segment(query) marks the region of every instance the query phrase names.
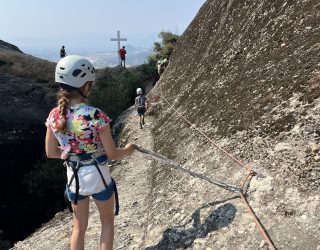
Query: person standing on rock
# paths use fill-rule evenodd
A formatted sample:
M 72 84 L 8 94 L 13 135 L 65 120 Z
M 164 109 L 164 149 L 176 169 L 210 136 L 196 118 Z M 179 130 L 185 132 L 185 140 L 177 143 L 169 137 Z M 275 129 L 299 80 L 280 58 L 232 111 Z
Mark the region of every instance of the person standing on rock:
M 161 67 L 162 63 L 162 60 L 158 60 L 157 63 L 157 68 L 158 76 L 160 77 L 162 73 L 162 65 Z
M 60 58 L 64 58 L 67 54 L 65 50 L 65 46 L 62 46 L 61 50 L 60 51 Z
M 121 66 L 126 67 L 125 64 L 126 57 L 126 53 L 125 46 L 124 46 L 119 50 L 119 54 L 121 61 Z
M 90 61 L 83 57 L 74 55 L 65 57 L 59 61 L 56 67 L 55 80 L 60 86 L 60 91 L 58 97 L 58 106 L 52 109 L 47 119 L 46 125 L 47 129 L 45 141 L 45 150 L 48 158 L 60 158 L 65 160 L 64 165 L 67 169 L 67 173 L 68 181 L 65 193 L 70 206 L 69 208 L 73 213 L 73 226 L 71 238 L 71 250 L 84 249 L 84 245 L 85 233 L 88 225 L 89 207 L 89 196 L 93 198 L 100 214 L 101 228 L 100 249 L 112 249 L 114 236 L 114 200 L 116 200 L 116 210 L 118 210 L 117 191 L 115 183 L 110 175 L 107 163 L 108 159 L 118 160 L 132 154 L 134 150 L 134 144 L 128 144 L 123 148 L 116 148 L 110 131 L 110 124 L 111 120 L 103 111 L 87 104 L 87 98 L 91 90 L 92 85 L 95 78 L 95 70 Z
M 166 58 L 162 60 L 158 60 L 157 63 L 157 69 L 159 77 L 160 79 L 160 77 L 164 71 L 168 63 L 168 61 Z
M 140 129 L 142 129 L 145 124 L 144 117 L 147 107 L 146 98 L 143 94 L 143 92 L 141 88 L 137 88 L 136 93 L 137 93 L 137 97 L 135 99 L 135 107 L 137 108 L 137 112 L 140 118 Z

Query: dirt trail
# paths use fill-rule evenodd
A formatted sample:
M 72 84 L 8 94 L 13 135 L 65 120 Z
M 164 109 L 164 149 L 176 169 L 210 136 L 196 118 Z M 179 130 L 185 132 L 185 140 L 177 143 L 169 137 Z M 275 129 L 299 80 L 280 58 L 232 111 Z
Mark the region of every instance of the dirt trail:
M 147 225 L 150 218 L 148 218 L 148 214 L 150 203 L 149 197 L 152 189 L 151 184 L 151 168 L 152 160 L 144 159 L 142 154 L 135 152 L 131 157 L 122 161 L 120 166 L 116 166 L 111 173 L 118 182 L 118 188 L 120 196 L 120 202 L 121 210 L 120 215 L 116 217 L 115 230 L 115 249 L 144 249 L 145 245 L 145 239 L 147 232 Z M 146 124 L 143 129 L 139 129 L 139 118 L 133 110 L 129 115 L 127 122 L 123 130 L 122 142 L 132 142 L 146 148 L 152 149 L 153 145 L 153 141 L 149 127 L 152 122 L 151 117 L 145 117 Z

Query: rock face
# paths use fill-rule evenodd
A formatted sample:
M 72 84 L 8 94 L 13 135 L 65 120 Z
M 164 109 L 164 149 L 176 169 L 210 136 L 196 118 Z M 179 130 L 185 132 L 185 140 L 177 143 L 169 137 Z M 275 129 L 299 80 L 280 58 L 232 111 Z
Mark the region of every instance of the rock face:
M 39 132 L 39 124 L 43 125 L 50 108 L 54 105 L 54 99 L 51 92 L 54 92 L 47 86 L 42 86 L 38 83 L 32 80 L 13 76 L 6 74 L 0 74 L 0 84 L 1 88 L 0 95 L 0 113 L 3 118 L 2 120 L 0 136 L 0 144 L 20 143 L 24 141 L 33 141 Z M 42 135 L 41 139 L 43 139 Z
M 246 169 L 215 146 L 221 147 L 248 167 L 252 167 L 266 177 L 262 178 L 253 177 L 248 188 L 248 201 L 278 249 L 320 249 L 319 151 L 320 143 L 319 119 L 320 91 L 318 86 L 320 81 L 319 42 L 320 5 L 318 0 L 276 1 L 261 0 L 257 1 L 226 1 L 208 0 L 181 38 L 166 70 L 149 96 L 154 121 L 152 128 L 153 143 L 148 143 L 156 151 L 182 164 L 187 168 L 212 178 L 221 180 L 239 187 L 248 173 Z M 237 195 L 156 162 L 146 162 L 148 176 L 138 172 L 146 166 L 132 165 L 130 160 L 128 170 L 124 161 L 114 173 L 120 184 L 120 192 L 137 192 L 141 196 L 126 195 L 123 201 L 124 215 L 116 223 L 115 249 L 268 249 L 267 245 L 255 225 L 254 221 Z M 45 249 L 36 245 L 53 246 L 57 249 L 64 249 L 68 246 L 67 239 L 62 239 L 54 228 L 60 228 L 61 223 L 45 227 L 46 234 L 40 230 L 27 240 L 16 245 L 16 249 Z M 139 134 L 132 125 L 126 127 L 122 136 L 125 141 L 141 141 L 134 136 Z M 97 249 L 97 239 L 92 237 L 93 224 L 90 228 L 87 243 L 88 249 Z M 214 145 L 201 135 L 195 128 L 199 129 L 214 141 Z M 174 109 L 191 121 L 192 126 L 179 116 Z M 64 226 L 64 232 L 70 233 L 70 223 Z M 135 175 L 140 176 L 133 182 L 129 181 Z M 55 238 L 45 236 L 55 232 Z M 93 235 L 99 235 L 99 229 Z M 174 108 L 166 102 L 165 97 Z M 147 140 L 147 134 L 142 139 Z
M 55 64 L 54 63 L 39 59 L 22 53 L 16 46 L 0 40 L 0 46 L 3 50 L 0 53 L 0 112 L 2 120 L 0 135 L 0 145 L 15 143 L 21 143 L 23 141 L 35 139 L 35 134 L 39 132 L 38 125 L 43 123 L 50 109 L 55 103 L 55 93 L 57 89 L 53 82 Z M 42 77 L 43 73 L 49 76 Z
M 318 11 L 320 7 L 316 1 L 293 2 L 289 1 L 278 1 L 274 4 L 267 1 L 259 1 L 255 3 L 232 1 L 220 3 L 216 1 L 208 1 L 182 38 L 166 73 L 161 80 L 164 95 L 195 124 L 207 132 L 209 136 L 219 139 L 224 138 L 225 144 L 230 151 L 248 162 L 263 159 L 264 167 L 277 173 L 280 178 L 291 177 L 286 181 L 302 190 L 315 190 L 319 188 L 319 172 L 316 167 L 318 161 L 319 123 L 319 111 L 318 111 L 320 91 L 318 86 L 320 78 L 320 68 L 318 55 L 320 50 L 318 25 L 320 18 Z M 255 155 L 250 147 L 261 148 Z M 176 140 L 176 144 L 180 144 L 180 140 Z M 181 130 L 173 127 L 172 130 Z M 252 151 L 249 155 L 244 153 Z
M 226 138 L 229 150 L 249 162 L 262 157 L 266 168 L 275 171 L 283 178 L 290 175 L 290 183 L 302 190 L 314 190 L 319 187 L 319 172 L 315 167 L 318 161 L 317 155 L 318 149 L 312 150 L 311 146 L 319 142 L 319 128 L 318 110 L 320 91 L 318 86 L 320 77 L 319 53 L 320 49 L 318 24 L 320 20 L 318 1 L 278 1 L 274 3 L 267 1 L 246 2 L 232 1 L 208 1 L 183 36 L 166 73 L 161 81 L 164 94 L 174 105 L 194 123 L 207 132 L 209 136 L 217 138 Z M 249 144 L 261 148 L 261 152 L 252 156 L 241 153 L 251 151 Z M 284 162 L 284 157 L 296 166 L 293 170 Z M 287 144 L 281 151 L 276 145 L 281 142 Z M 180 139 L 175 142 L 180 145 Z M 277 158 L 276 152 L 280 153 Z M 229 141 L 233 137 L 233 142 Z
M 0 40 L 0 114 L 1 118 L 0 133 L 0 155 L 1 153 L 0 168 L 3 173 L 0 177 L 0 186 L 3 202 L 0 207 L 0 230 L 4 230 L 4 236 L 10 239 L 20 239 L 30 234 L 26 225 L 40 225 L 41 215 L 36 218 L 30 215 L 33 211 L 23 209 L 21 203 L 26 203 L 30 200 L 27 195 L 27 191 L 23 185 L 22 177 L 32 169 L 36 161 L 42 159 L 44 151 L 44 144 L 45 128 L 44 123 L 49 112 L 55 103 L 55 96 L 56 88 L 50 86 L 53 84 L 32 71 L 38 70 L 53 76 L 55 64 L 24 54 L 15 46 Z M 20 223 L 12 223 L 12 218 L 13 218 Z M 17 193 L 21 198 L 17 199 Z M 42 64 L 44 67 L 37 67 Z
M 258 181 L 254 179 L 249 190 L 249 199 L 277 246 L 281 249 L 316 249 L 319 244 L 319 212 L 320 173 L 319 168 L 320 68 L 319 60 L 320 46 L 319 40 L 320 2 L 311 0 L 303 1 L 217 1 L 207 1 L 180 40 L 167 68 L 159 83 L 152 92 L 154 97 L 163 95 L 172 105 L 194 125 L 230 153 L 245 164 L 254 167 L 266 175 L 265 179 Z M 239 185 L 246 173 L 245 169 L 216 148 L 205 138 L 178 116 L 168 104 L 161 98 L 155 111 L 157 115 L 157 124 L 154 129 L 155 150 L 171 157 L 197 171 Z M 212 247 L 216 249 L 256 249 L 259 241 L 248 215 L 238 215 L 245 212 L 244 207 L 237 207 L 236 221 L 243 220 L 235 229 L 236 222 L 232 222 L 228 230 L 220 230 L 212 236 Z M 196 209 L 198 202 L 222 200 L 229 196 L 213 187 L 199 193 L 199 183 L 189 179 L 177 182 L 172 181 L 180 178 L 176 172 L 159 173 L 157 179 L 161 184 L 154 189 L 166 186 L 168 193 L 181 191 L 181 200 L 194 203 L 187 205 L 188 210 Z M 169 209 L 171 200 L 163 199 Z M 155 207 L 154 215 L 161 212 Z M 299 233 L 291 231 L 299 227 Z

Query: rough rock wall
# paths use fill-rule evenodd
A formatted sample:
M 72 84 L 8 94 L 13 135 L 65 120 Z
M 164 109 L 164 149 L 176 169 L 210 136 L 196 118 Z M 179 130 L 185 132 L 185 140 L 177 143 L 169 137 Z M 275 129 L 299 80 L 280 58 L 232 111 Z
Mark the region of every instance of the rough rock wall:
M 279 249 L 317 249 L 319 245 L 319 206 L 320 174 L 319 163 L 320 133 L 319 129 L 320 77 L 319 55 L 320 51 L 320 4 L 318 0 L 278 1 L 242 1 L 230 0 L 226 1 L 208 0 L 181 38 L 164 74 L 150 95 L 150 99 L 157 100 L 162 93 L 177 110 L 184 115 L 196 126 L 225 149 L 244 163 L 256 168 L 267 176 L 264 180 L 252 180 L 249 190 L 249 201 Z M 183 218 L 193 211 L 197 211 L 205 204 L 229 199 L 230 195 L 214 187 L 171 170 L 164 171 L 160 168 L 155 172 L 154 197 L 160 203 L 155 203 L 151 217 L 173 210 L 181 214 L 181 221 L 178 215 L 176 222 L 150 224 L 150 234 L 166 230 L 156 247 L 166 249 L 173 247 L 203 247 L 211 244 L 216 249 L 256 249 L 264 244 L 250 217 L 239 201 L 232 202 L 233 209 L 223 210 L 220 224 L 228 227 L 220 230 L 219 225 L 208 231 L 202 230 L 202 236 L 206 239 L 202 242 L 186 235 L 188 225 L 183 223 Z M 191 169 L 212 177 L 220 179 L 239 186 L 246 173 L 245 169 L 228 158 L 182 120 L 161 97 L 153 109 L 156 115 L 157 123 L 154 128 L 155 146 L 158 151 L 186 165 Z M 178 195 L 177 199 L 169 199 L 163 193 Z M 175 227 L 180 227 L 183 233 L 177 236 Z
M 188 118 L 199 126 L 212 130 L 208 135 L 218 137 L 226 137 L 235 136 L 240 132 L 248 132 L 252 136 L 267 137 L 282 143 L 289 139 L 296 141 L 297 145 L 292 144 L 292 150 L 300 150 L 299 145 L 308 146 L 305 142 L 316 143 L 320 132 L 317 128 L 317 102 L 320 95 L 319 81 L 320 77 L 319 55 L 320 51 L 320 18 L 318 1 L 258 1 L 254 3 L 250 1 L 208 1 L 197 18 L 192 23 L 183 37 L 166 73 L 161 82 L 164 93 Z M 313 172 L 311 166 L 315 165 L 317 160 L 312 157 L 312 149 L 308 147 L 302 155 L 295 154 L 300 171 L 294 172 L 296 185 L 303 189 L 319 187 L 318 178 L 308 178 L 310 174 L 306 174 L 303 170 Z M 305 179 L 309 185 L 303 185 Z M 285 170 L 285 174 L 292 173 Z

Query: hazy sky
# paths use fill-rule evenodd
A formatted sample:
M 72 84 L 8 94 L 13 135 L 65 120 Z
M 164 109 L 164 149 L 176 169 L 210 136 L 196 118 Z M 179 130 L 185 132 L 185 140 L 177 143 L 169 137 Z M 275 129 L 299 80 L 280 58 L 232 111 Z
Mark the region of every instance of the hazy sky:
M 14 44 L 21 48 L 31 46 L 48 47 L 62 44 L 83 47 L 102 47 L 111 45 L 116 42 L 110 42 L 110 38 L 116 36 L 116 31 L 121 30 L 121 36 L 128 38 L 128 44 L 135 46 L 146 46 L 150 43 L 151 48 L 152 42 L 157 39 L 157 34 L 163 30 L 182 34 L 195 16 L 206 0 L 163 0 L 159 1 L 151 0 L 64 0 L 0 0 L 0 39 Z

